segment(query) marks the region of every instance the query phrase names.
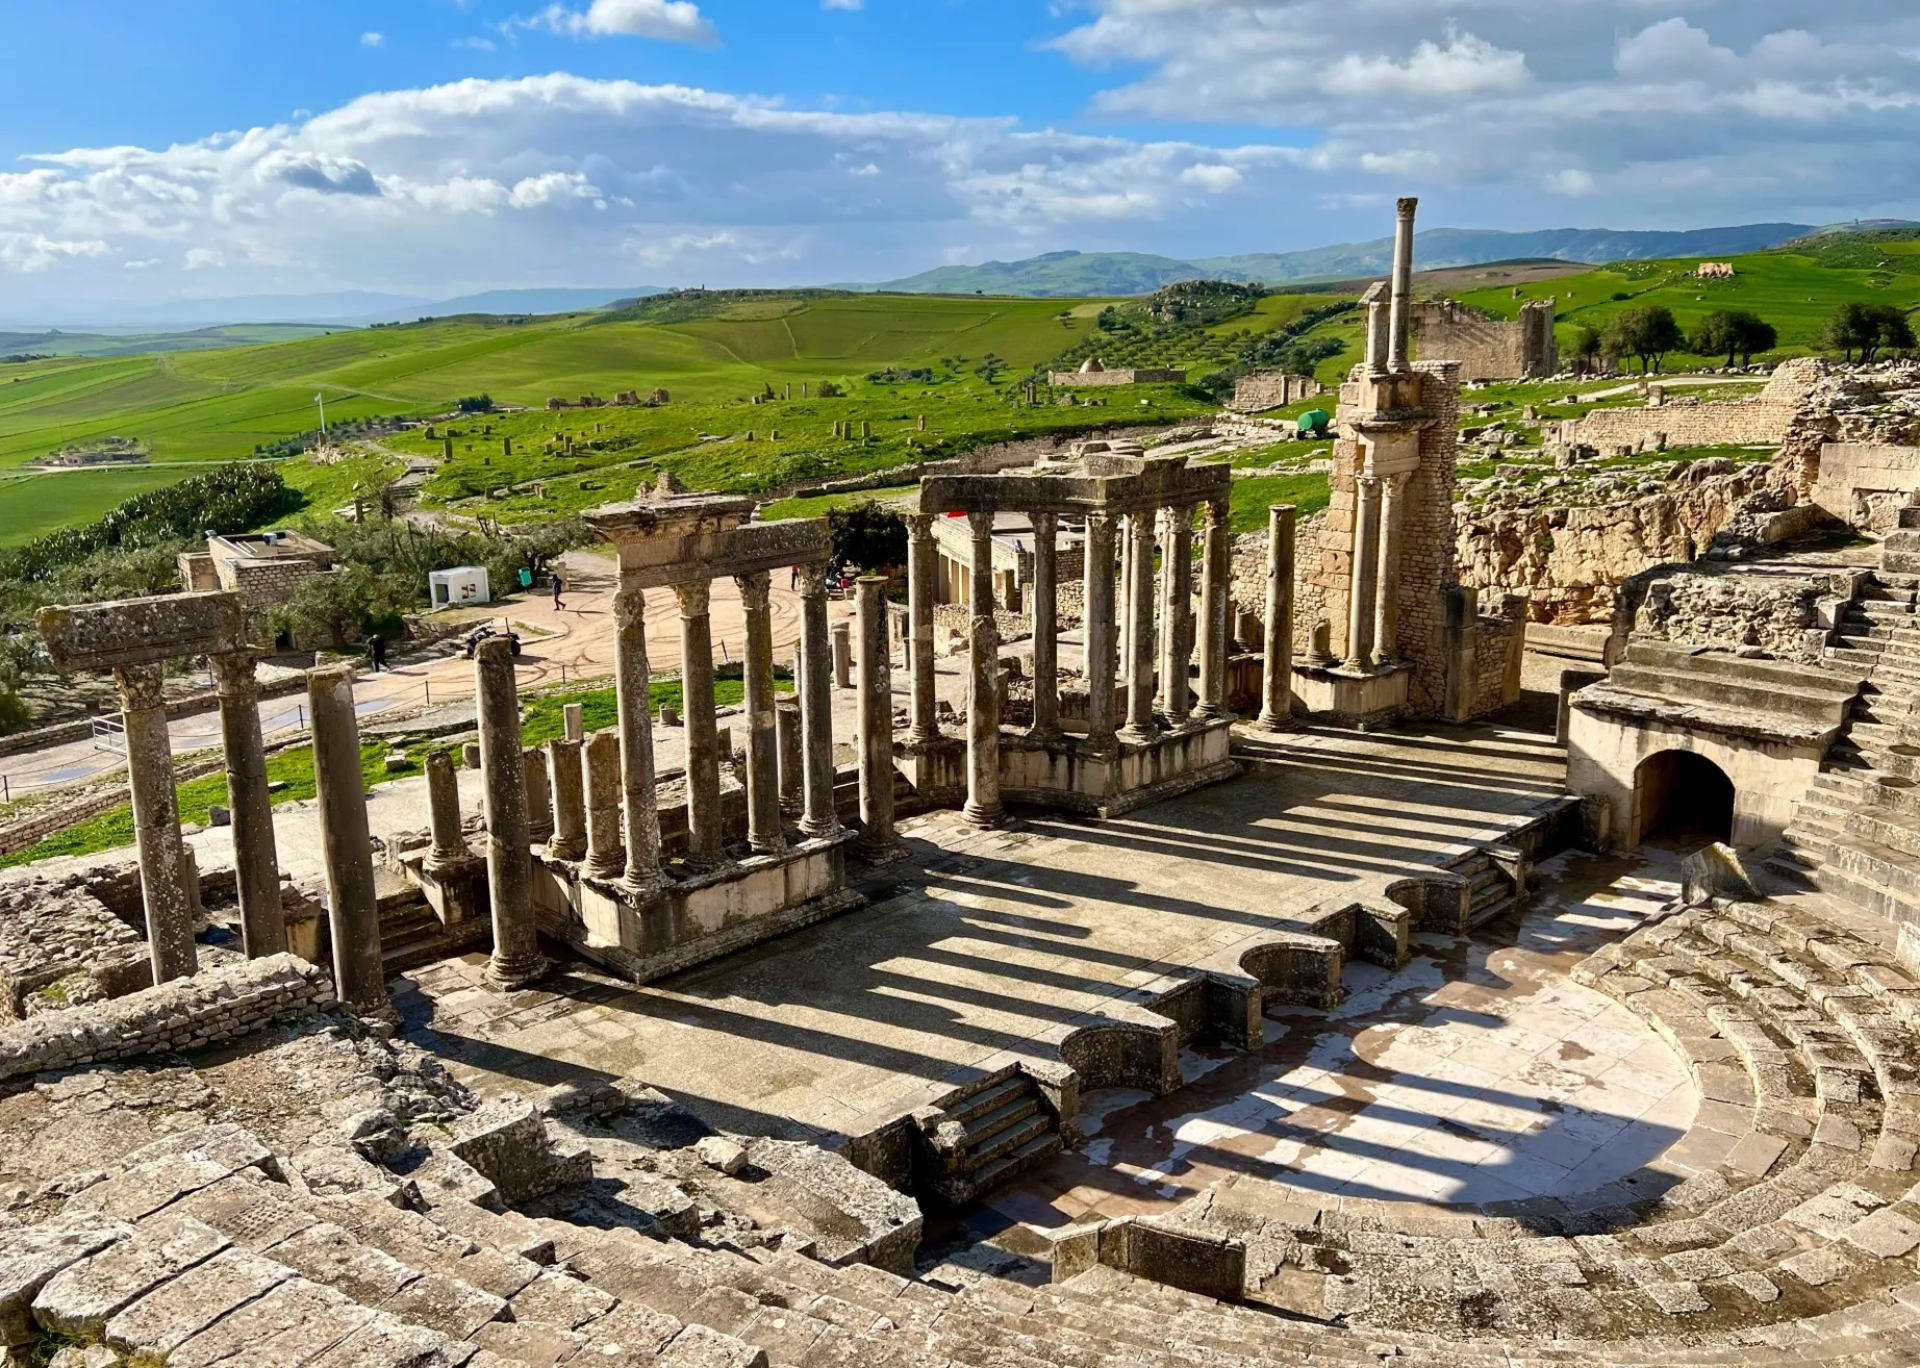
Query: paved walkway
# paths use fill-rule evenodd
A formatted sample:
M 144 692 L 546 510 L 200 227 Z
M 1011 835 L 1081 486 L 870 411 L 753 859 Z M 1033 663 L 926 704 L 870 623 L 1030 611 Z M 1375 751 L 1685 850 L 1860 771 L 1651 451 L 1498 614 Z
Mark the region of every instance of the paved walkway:
M 640 1075 L 726 1128 L 831 1138 L 859 1132 L 1020 1055 L 1052 1057 L 1054 1042 L 1090 1011 L 1128 988 L 1282 926 L 1321 900 L 1504 832 L 1562 786 L 1564 756 L 1541 737 L 1484 727 L 1427 734 L 1304 733 L 1281 743 L 1285 764 L 1102 824 L 1047 817 L 1005 831 L 975 832 L 947 812 L 903 824 L 918 860 L 887 871 L 898 887 L 876 891 L 870 907 L 639 990 L 582 970 L 506 999 L 480 988 L 478 955 L 415 974 L 421 992 L 402 1000 L 413 1037 L 448 1059 L 483 1093 L 569 1080 Z

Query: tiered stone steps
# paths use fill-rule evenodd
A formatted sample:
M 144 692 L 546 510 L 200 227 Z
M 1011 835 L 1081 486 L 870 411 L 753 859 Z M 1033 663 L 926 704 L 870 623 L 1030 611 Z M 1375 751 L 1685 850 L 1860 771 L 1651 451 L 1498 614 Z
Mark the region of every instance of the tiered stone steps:
M 957 1169 L 936 1179 L 935 1186 L 942 1198 L 956 1206 L 972 1200 L 1059 1154 L 1065 1145 L 1056 1118 L 1030 1076 L 1014 1069 L 976 1091 L 942 1107 L 946 1120 L 963 1126 L 965 1134 Z
M 1522 900 L 1516 890 L 1512 879 L 1496 865 L 1490 855 L 1483 849 L 1474 851 L 1451 862 L 1447 868 L 1469 880 L 1470 900 L 1465 930 L 1469 930 L 1498 919 L 1521 905 Z

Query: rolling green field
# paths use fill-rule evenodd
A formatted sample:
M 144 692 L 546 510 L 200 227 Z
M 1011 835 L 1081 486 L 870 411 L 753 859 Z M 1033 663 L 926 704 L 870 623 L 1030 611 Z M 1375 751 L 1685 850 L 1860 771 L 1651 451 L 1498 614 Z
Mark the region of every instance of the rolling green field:
M 147 468 L 137 467 L 0 475 L 0 546 L 20 543 L 72 523 L 93 521 L 117 504 L 137 494 L 168 486 L 196 472 L 196 466 L 178 465 Z

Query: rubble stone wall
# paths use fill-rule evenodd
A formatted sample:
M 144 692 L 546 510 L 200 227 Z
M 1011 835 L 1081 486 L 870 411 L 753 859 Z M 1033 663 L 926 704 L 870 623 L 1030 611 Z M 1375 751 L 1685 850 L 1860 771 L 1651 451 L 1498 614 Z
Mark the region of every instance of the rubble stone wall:
M 1255 413 L 1285 406 L 1314 397 L 1321 392 L 1322 385 L 1315 379 L 1275 370 L 1253 372 L 1238 379 L 1233 396 L 1225 405 L 1229 409 L 1245 413 Z
M 1814 579 L 1683 573 L 1652 580 L 1634 618 L 1633 634 L 1685 645 L 1731 650 L 1758 649 L 1773 658 L 1807 664 L 1817 664 L 1828 633 L 1819 624 L 1818 602 L 1830 589 Z
M 1644 441 L 1664 436 L 1667 447 L 1778 444 L 1785 441 L 1797 410 L 1795 405 L 1754 399 L 1739 402 L 1696 404 L 1670 403 L 1655 407 L 1596 409 L 1584 418 L 1558 424 L 1558 441 L 1594 446 L 1604 452 L 1614 446 L 1640 446 Z
M 334 991 L 327 971 L 289 954 L 281 954 L 204 972 L 112 1000 L 0 1027 L 0 1079 L 105 1061 L 206 1046 L 249 1034 L 285 1017 L 299 1016 L 334 1004 Z
M 219 564 L 221 587 L 238 593 L 245 605 L 251 608 L 271 607 L 285 601 L 303 581 L 322 571 L 322 567 L 311 560 L 286 558 L 271 560 L 227 560 Z
M 1450 300 L 1416 302 L 1410 319 L 1421 357 L 1459 361 L 1462 382 L 1501 381 L 1550 377 L 1558 371 L 1558 355 L 1553 333 L 1554 301 L 1534 301 L 1523 306 L 1518 321 L 1485 318 Z
M 1523 597 L 1514 594 L 1498 605 L 1499 616 L 1483 615 L 1477 620 L 1474 638 L 1474 682 L 1471 715 L 1475 717 L 1488 715 L 1519 701 L 1520 689 L 1520 657 L 1523 652 L 1527 604 Z

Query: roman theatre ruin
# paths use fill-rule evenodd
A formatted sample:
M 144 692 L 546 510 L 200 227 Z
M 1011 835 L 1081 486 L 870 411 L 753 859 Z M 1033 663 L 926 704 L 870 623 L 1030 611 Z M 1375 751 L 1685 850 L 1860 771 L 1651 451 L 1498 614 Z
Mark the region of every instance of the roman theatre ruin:
M 1909 1364 L 1920 1360 L 1920 619 L 1920 461 L 1899 419 L 1920 375 L 1793 371 L 1759 400 L 1787 442 L 1765 470 L 1702 477 L 1687 489 L 1753 511 L 1703 553 L 1613 574 L 1576 631 L 1485 538 L 1507 510 L 1459 487 L 1462 361 L 1412 353 L 1414 201 L 1400 202 L 1392 278 L 1367 294 L 1366 354 L 1340 389 L 1325 514 L 1274 506 L 1255 540 L 1232 537 L 1233 471 L 1192 444 L 1089 441 L 1022 465 L 945 465 L 905 499 L 906 574 L 837 582 L 822 520 L 765 521 L 751 498 L 660 489 L 588 515 L 617 567 L 615 712 L 567 707 L 559 736 L 530 746 L 513 651 L 499 636 L 474 649 L 475 704 L 414 779 L 367 794 L 364 764 L 398 733 L 356 705 L 353 668 L 322 665 L 305 679 L 316 795 L 274 806 L 257 710 L 259 635 L 240 595 L 223 589 L 48 610 L 40 630 L 61 669 L 112 671 L 124 705 L 136 857 L 35 863 L 0 875 L 0 1337 L 8 1365 L 313 1368 L 1186 1365 Z M 218 682 L 232 826 L 183 832 L 159 684 L 168 661 L 205 658 Z M 716 585 L 741 603 L 740 705 L 714 705 Z M 1874 537 L 1803 545 L 1762 531 L 1813 507 Z M 798 596 L 798 653 L 775 654 L 773 585 Z M 1571 662 L 1530 714 L 1521 679 L 1553 650 Z M 654 672 L 678 674 L 678 717 L 660 718 Z

